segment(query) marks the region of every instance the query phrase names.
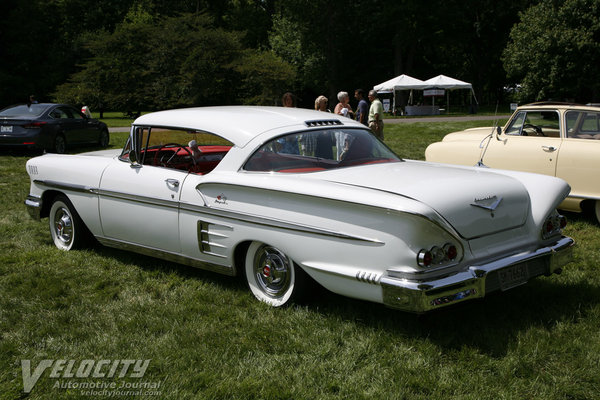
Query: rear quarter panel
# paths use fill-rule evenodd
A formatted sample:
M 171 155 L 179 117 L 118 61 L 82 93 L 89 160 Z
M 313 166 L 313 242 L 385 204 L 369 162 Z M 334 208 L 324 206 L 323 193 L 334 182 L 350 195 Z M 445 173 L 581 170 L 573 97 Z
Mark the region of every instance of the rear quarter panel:
M 197 186 L 186 183 L 182 197 L 184 203 L 197 202 L 200 197 L 210 212 L 183 212 L 180 224 L 185 243 L 183 251 L 194 257 L 201 258 L 197 240 L 198 220 L 213 225 L 216 235 L 210 239 L 223 246 L 215 249 L 227 257 L 233 257 L 234 248 L 241 243 L 257 240 L 279 248 L 287 254 L 320 284 L 332 291 L 346 296 L 382 302 L 381 287 L 376 284 L 388 268 L 416 268 L 416 254 L 434 241 L 442 245 L 447 241 L 458 242 L 451 234 L 419 215 L 363 204 L 358 190 L 355 203 L 282 191 L 246 186 L 215 183 L 204 183 Z M 372 196 L 370 201 L 377 202 Z

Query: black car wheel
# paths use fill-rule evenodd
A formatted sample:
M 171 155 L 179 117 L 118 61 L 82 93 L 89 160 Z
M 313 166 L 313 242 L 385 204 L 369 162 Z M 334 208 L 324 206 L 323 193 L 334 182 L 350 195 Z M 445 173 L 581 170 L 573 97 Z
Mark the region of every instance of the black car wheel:
M 110 137 L 109 134 L 108 130 L 102 130 L 100 134 L 99 141 L 99 145 L 100 147 L 105 148 L 109 146 Z
M 54 142 L 52 148 L 52 152 L 56 153 L 61 154 L 65 153 L 66 149 L 66 141 L 64 135 L 58 133 L 55 137 Z

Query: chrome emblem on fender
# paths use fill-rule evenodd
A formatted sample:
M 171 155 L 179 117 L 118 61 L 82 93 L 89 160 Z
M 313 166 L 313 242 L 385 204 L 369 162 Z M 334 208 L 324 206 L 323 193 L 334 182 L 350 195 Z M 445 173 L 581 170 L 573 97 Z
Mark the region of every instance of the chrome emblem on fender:
M 492 212 L 495 211 L 498 206 L 502 200 L 502 197 L 498 197 L 494 195 L 495 196 L 490 196 L 483 198 L 475 198 L 473 203 L 470 204 L 470 205 L 488 210 Z
M 227 197 L 223 194 L 221 194 L 217 196 L 214 202 L 218 204 L 222 204 L 227 205 Z

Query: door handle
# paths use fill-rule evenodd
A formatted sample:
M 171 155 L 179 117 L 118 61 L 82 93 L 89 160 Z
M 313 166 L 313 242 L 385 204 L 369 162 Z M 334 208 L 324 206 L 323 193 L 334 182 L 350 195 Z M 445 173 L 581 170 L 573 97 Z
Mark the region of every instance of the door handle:
M 546 151 L 552 152 L 557 150 L 557 148 L 553 146 L 542 146 L 542 148 Z
M 178 183 L 180 182 L 176 179 L 169 178 L 164 181 L 169 185 L 174 187 L 178 187 L 180 183 Z

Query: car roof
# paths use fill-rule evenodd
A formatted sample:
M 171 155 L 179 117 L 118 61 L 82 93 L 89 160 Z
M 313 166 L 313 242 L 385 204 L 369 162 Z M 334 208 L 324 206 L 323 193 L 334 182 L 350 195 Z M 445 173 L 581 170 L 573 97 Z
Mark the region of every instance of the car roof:
M 527 104 L 522 105 L 517 108 L 520 109 L 543 109 L 554 110 L 558 109 L 565 110 L 574 109 L 581 110 L 598 111 L 599 107 L 597 104 L 586 104 L 586 105 L 574 103 L 560 102 L 538 102 Z
M 296 108 L 249 106 L 222 106 L 220 107 L 205 107 L 178 109 L 155 112 L 141 116 L 134 121 L 132 125 L 172 128 L 180 128 L 204 131 L 221 136 L 237 146 L 242 147 L 255 137 L 269 131 L 274 131 L 274 135 L 282 133 L 280 128 L 288 128 L 292 130 L 335 125 L 346 126 L 365 127 L 364 125 L 343 116 L 306 109 Z

